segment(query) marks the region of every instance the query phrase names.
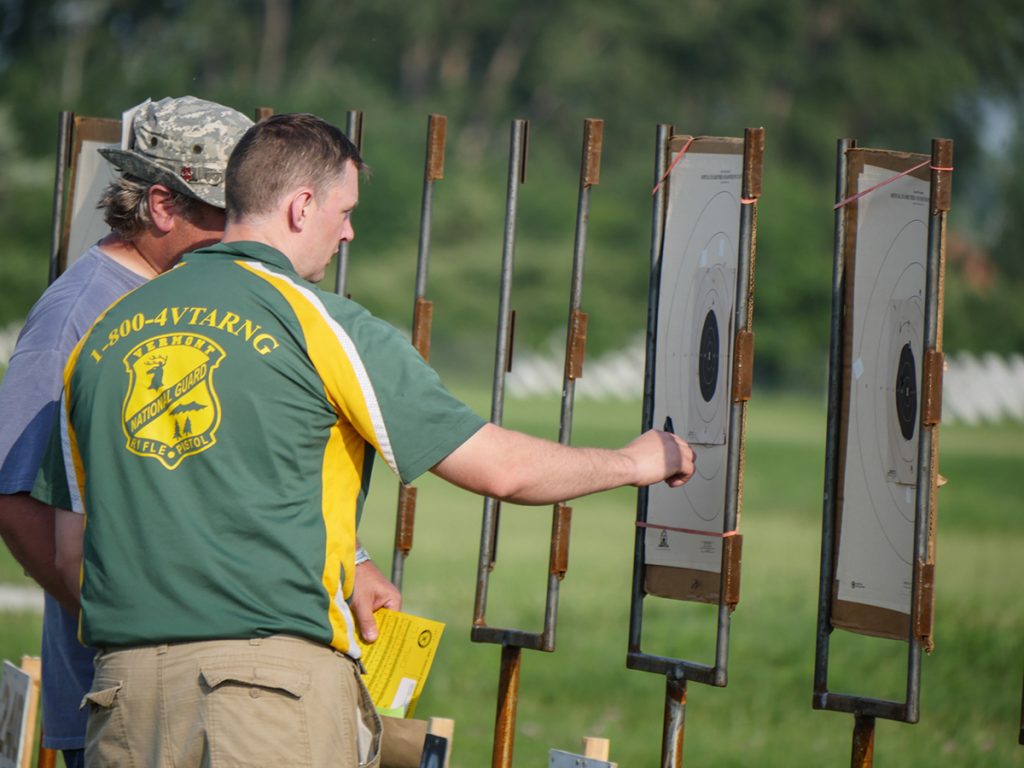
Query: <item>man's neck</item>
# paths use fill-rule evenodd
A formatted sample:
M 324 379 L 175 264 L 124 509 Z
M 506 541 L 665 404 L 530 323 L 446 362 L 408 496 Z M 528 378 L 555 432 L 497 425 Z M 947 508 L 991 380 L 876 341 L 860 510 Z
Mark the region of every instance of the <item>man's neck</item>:
M 115 261 L 136 274 L 147 279 L 152 279 L 167 270 L 161 259 L 154 254 L 147 253 L 148 249 L 144 243 L 126 239 L 116 233 L 112 232 L 99 243 L 100 249 L 108 256 Z
M 273 227 L 269 226 L 263 221 L 255 221 L 229 222 L 226 227 L 222 242 L 227 243 L 244 241 L 261 243 L 273 247 L 282 253 L 294 265 L 294 261 L 290 252 L 291 248 L 294 247 L 292 240 L 287 235 L 275 231 Z

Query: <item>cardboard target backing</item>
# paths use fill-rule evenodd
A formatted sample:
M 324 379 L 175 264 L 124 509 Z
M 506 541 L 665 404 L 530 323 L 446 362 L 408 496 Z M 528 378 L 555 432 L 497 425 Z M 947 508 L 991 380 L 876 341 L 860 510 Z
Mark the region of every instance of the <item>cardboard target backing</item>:
M 721 571 L 731 393 L 736 285 L 743 164 L 743 140 L 727 138 L 698 138 L 693 140 L 669 176 L 665 230 L 660 264 L 653 392 L 653 427 L 674 431 L 690 443 L 697 455 L 695 474 L 685 486 L 673 489 L 662 483 L 648 488 L 647 529 L 645 533 L 645 584 L 648 594 L 717 603 Z M 688 141 L 688 137 L 673 137 L 670 146 L 673 159 Z M 682 527 L 698 533 L 677 531 Z
M 90 247 L 109 233 L 109 228 L 97 206 L 103 191 L 117 176 L 117 170 L 99 154 L 98 149 L 105 146 L 116 145 L 121 141 L 121 120 L 75 116 L 73 123 L 70 150 L 68 180 L 58 259 L 58 273 L 62 273 Z
M 839 442 L 836 560 L 832 625 L 866 634 L 907 639 L 912 601 L 916 508 L 918 493 L 929 493 L 929 488 L 918 488 L 918 449 L 920 438 L 923 370 L 925 358 L 925 311 L 931 174 L 926 166 L 847 204 L 847 224 L 842 402 Z M 849 195 L 855 195 L 927 160 L 928 156 L 875 150 L 851 149 L 847 154 Z

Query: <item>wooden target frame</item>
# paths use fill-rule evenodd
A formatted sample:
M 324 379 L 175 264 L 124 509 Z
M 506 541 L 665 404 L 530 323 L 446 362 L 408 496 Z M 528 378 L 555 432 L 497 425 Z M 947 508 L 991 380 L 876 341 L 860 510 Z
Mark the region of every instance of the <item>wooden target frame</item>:
M 925 406 L 939 402 L 941 387 L 941 334 L 929 342 L 924 332 L 924 303 L 934 302 L 941 325 L 942 293 L 937 284 L 930 294 L 927 282 L 927 227 L 929 195 L 928 156 L 879 150 L 851 148 L 847 153 L 847 196 L 855 196 L 877 182 L 905 172 L 907 176 L 874 193 L 874 199 L 848 203 L 844 261 L 846 266 L 844 309 L 849 320 L 843 330 L 843 371 L 836 502 L 836 577 L 833 583 L 832 626 L 868 635 L 905 640 L 909 633 L 912 596 L 909 587 L 916 582 L 927 594 L 927 601 L 918 596 L 920 635 L 927 648 L 933 644 L 931 620 L 934 555 L 934 497 L 937 478 L 937 426 L 940 414 L 923 411 Z M 861 574 L 891 571 L 891 564 L 875 556 L 872 562 L 857 562 L 857 556 L 884 553 L 888 544 L 888 553 L 905 564 L 905 608 L 885 606 L 878 602 L 900 602 L 891 595 L 871 601 L 854 599 L 862 588 Z M 923 511 L 914 503 L 921 493 L 927 494 L 927 545 L 919 579 L 912 578 L 915 514 Z M 863 242 L 894 228 L 900 229 L 890 251 L 877 260 Z M 931 449 L 923 472 L 916 470 L 922 425 L 934 428 Z M 872 525 L 879 535 L 871 539 L 873 552 L 849 552 L 855 547 L 845 539 L 865 539 L 864 530 Z M 880 338 L 867 339 L 872 319 Z M 888 222 L 876 223 L 894 208 L 898 209 Z M 876 359 L 865 364 L 866 353 L 873 353 Z M 874 518 L 859 526 L 854 521 Z
M 642 429 L 673 430 L 696 443 L 697 464 L 718 463 L 695 482 L 706 484 L 692 498 L 643 487 L 638 493 L 627 668 L 665 675 L 666 685 L 661 765 L 671 768 L 682 764 L 687 681 L 722 687 L 727 684 L 727 661 L 731 613 L 739 601 L 741 538 L 737 529 L 742 493 L 742 471 L 746 410 L 752 387 L 753 336 L 752 331 L 754 255 L 756 248 L 756 201 L 760 198 L 765 135 L 763 127 L 746 129 L 744 138 L 672 136 L 672 126 L 659 125 L 657 135 Z M 670 599 L 718 604 L 714 664 L 645 653 L 641 646 L 644 600 L 649 594 Z M 693 525 L 671 516 L 696 498 L 712 515 Z M 658 548 L 672 536 L 683 555 L 674 562 L 648 555 L 648 547 Z M 660 399 L 666 385 L 674 386 L 666 403 Z M 677 309 L 675 293 L 685 294 Z
M 839 141 L 828 413 L 814 707 L 857 714 L 861 745 L 873 743 L 874 717 L 913 722 L 918 720 L 921 651 L 933 646 L 933 621 L 938 434 L 941 413 L 943 280 L 945 247 L 945 221 L 951 198 L 952 141 L 936 138 L 930 155 L 857 148 L 853 139 Z M 834 628 L 908 642 L 906 699 L 900 703 L 828 691 L 829 638 Z
M 628 666 L 658 672 L 685 670 L 686 678 L 724 686 L 729 615 L 738 603 L 742 538 L 737 529 L 742 492 L 742 465 L 746 404 L 751 392 L 753 341 L 752 331 L 755 204 L 760 194 L 764 130 L 748 128 L 745 138 L 669 136 L 661 149 L 671 162 L 656 188 L 655 234 L 653 240 L 643 427 L 673 430 L 695 445 L 697 472 L 683 488 L 653 487 L 639 490 Z M 717 648 L 714 666 L 648 655 L 640 649 L 643 600 L 648 595 L 720 605 Z

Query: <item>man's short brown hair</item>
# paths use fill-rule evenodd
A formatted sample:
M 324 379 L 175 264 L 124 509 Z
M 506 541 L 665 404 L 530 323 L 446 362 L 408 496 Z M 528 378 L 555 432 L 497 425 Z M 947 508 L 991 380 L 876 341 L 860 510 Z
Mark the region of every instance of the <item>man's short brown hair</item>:
M 310 185 L 317 194 L 322 194 L 345 170 L 346 163 L 351 160 L 359 171 L 365 170 L 365 165 L 355 145 L 335 126 L 311 114 L 294 113 L 275 115 L 259 122 L 247 131 L 233 151 L 227 165 L 226 184 L 226 208 L 228 221 L 238 221 L 248 216 L 269 213 L 284 194 L 302 185 Z

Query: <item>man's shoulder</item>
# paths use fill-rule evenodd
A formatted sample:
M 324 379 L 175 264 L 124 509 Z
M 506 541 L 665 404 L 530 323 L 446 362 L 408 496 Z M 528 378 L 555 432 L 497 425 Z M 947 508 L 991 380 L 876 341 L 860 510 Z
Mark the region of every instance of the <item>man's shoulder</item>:
M 28 315 L 18 346 L 36 349 L 53 348 L 63 338 L 73 344 L 92 324 L 100 313 L 115 300 L 136 286 L 130 274 L 94 246 L 90 249 L 44 291 Z
M 97 304 L 97 314 L 114 300 L 145 282 L 144 278 L 123 267 L 108 256 L 96 245 L 88 250 L 48 287 L 40 297 L 32 311 L 52 311 L 56 308 L 63 308 L 69 311 L 76 307 L 87 312 Z

